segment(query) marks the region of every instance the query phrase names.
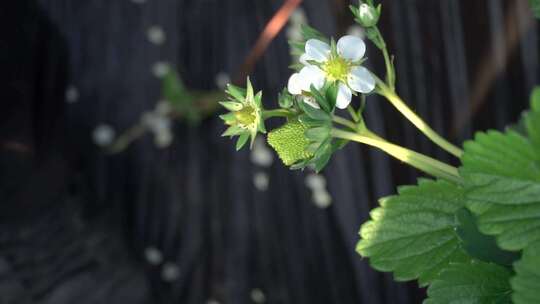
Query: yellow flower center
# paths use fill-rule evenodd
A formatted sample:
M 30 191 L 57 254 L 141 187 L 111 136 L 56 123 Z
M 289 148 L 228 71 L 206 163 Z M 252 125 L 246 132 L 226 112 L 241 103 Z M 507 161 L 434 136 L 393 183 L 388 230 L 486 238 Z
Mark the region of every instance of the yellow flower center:
M 239 126 L 245 128 L 249 128 L 255 124 L 257 117 L 255 108 L 251 106 L 245 106 L 245 107 L 238 111 L 234 112 L 234 114 Z
M 339 80 L 345 82 L 348 75 L 351 67 L 349 63 L 344 59 L 338 56 L 329 59 L 329 60 L 324 63 L 323 69 L 330 81 L 335 81 Z

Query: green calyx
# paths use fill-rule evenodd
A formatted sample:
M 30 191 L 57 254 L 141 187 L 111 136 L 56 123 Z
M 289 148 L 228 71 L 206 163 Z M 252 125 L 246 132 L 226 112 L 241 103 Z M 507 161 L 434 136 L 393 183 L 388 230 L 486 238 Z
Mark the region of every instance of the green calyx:
M 313 157 L 313 154 L 307 151 L 309 140 L 304 136 L 307 129 L 305 125 L 297 120 L 291 120 L 282 126 L 269 132 L 268 137 L 268 143 L 277 153 L 279 157 L 286 166 L 290 166 L 300 161 Z
M 244 107 L 240 110 L 235 112 L 233 112 L 236 120 L 239 126 L 248 129 L 255 124 L 258 118 L 257 114 L 256 109 L 249 105 Z
M 250 139 L 250 146 L 252 146 L 257 133 L 266 133 L 262 114 L 264 110 L 262 106 L 262 91 L 255 94 L 251 83 L 248 77 L 247 82 L 247 88 L 243 89 L 232 85 L 228 85 L 227 92 L 230 99 L 219 103 L 230 112 L 219 116 L 229 127 L 222 135 L 231 137 L 238 136 L 237 149 L 241 149 Z

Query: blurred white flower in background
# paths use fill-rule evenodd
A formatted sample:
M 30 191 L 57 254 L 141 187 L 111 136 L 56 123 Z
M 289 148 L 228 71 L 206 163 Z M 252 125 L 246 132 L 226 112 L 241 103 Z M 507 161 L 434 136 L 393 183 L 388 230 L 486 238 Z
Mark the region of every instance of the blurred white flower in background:
M 347 34 L 353 36 L 363 39 L 365 38 L 365 34 L 364 29 L 360 26 L 356 24 L 355 24 L 351 26 L 350 26 L 347 31 Z
M 166 62 L 160 61 L 156 61 L 152 66 L 152 72 L 155 77 L 160 78 L 164 77 L 169 71 L 170 69 L 170 65 Z
M 66 102 L 70 103 L 74 103 L 78 101 L 79 97 L 79 92 L 77 88 L 73 85 L 71 85 L 66 89 L 65 96 Z
M 225 90 L 228 84 L 231 82 L 230 75 L 224 72 L 219 72 L 221 73 L 216 74 L 215 79 L 215 83 L 218 88 L 222 90 Z
M 155 25 L 150 27 L 147 30 L 147 39 L 152 43 L 156 45 L 162 45 L 166 40 L 166 36 L 164 30 L 159 26 Z
M 180 270 L 178 266 L 176 264 L 169 262 L 168 262 L 163 265 L 161 273 L 161 277 L 163 281 L 170 282 L 174 281 L 178 278 L 180 274 Z
M 268 167 L 272 165 L 274 158 L 272 151 L 268 147 L 265 142 L 262 138 L 258 137 L 255 141 L 253 147 L 251 151 L 250 158 L 253 164 L 263 167 Z
M 110 126 L 106 124 L 101 124 L 97 126 L 96 126 L 92 134 L 93 140 L 95 144 L 101 147 L 104 147 L 109 145 L 114 141 L 116 134 L 115 130 Z
M 332 198 L 330 194 L 326 188 L 326 180 L 324 176 L 317 174 L 309 174 L 305 180 L 306 185 L 312 192 L 312 199 L 315 205 L 320 208 L 326 208 L 330 206 L 332 202 Z
M 142 122 L 154 136 L 154 142 L 157 147 L 162 148 L 167 147 L 171 144 L 173 140 L 172 123 L 171 119 L 166 115 L 161 114 L 156 111 L 147 112 L 142 115 Z
M 163 260 L 163 256 L 161 251 L 155 247 L 147 247 L 144 252 L 145 257 L 147 262 L 151 265 L 156 265 L 161 264 Z
M 250 295 L 251 298 L 254 303 L 265 303 L 266 301 L 266 297 L 262 290 L 258 288 L 254 288 L 256 289 L 251 290 Z
M 254 174 L 253 179 L 254 185 L 257 190 L 261 191 L 265 191 L 268 189 L 269 183 L 269 177 L 267 173 L 263 172 L 258 172 Z
M 332 202 L 332 198 L 330 194 L 325 190 L 320 190 L 318 191 L 314 191 L 312 197 L 313 201 L 317 207 L 324 209 L 330 206 Z
M 306 25 L 308 21 L 305 12 L 302 8 L 298 7 L 298 8 L 294 10 L 289 19 L 289 24 L 286 30 L 286 35 L 289 40 L 295 41 L 299 41 L 303 39 L 302 32 L 302 25 Z

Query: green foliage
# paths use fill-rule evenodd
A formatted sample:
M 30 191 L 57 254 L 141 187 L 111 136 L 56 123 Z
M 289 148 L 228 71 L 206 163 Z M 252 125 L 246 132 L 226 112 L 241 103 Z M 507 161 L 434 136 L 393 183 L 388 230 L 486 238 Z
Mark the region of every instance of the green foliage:
M 468 206 L 478 217 L 478 225 L 481 232 L 496 236 L 499 246 L 504 249 L 517 251 L 523 249 L 530 243 L 540 240 L 540 183 L 490 175 L 477 174 L 466 176 L 471 186 L 468 195 Z
M 482 234 L 477 227 L 477 221 L 474 215 L 466 208 L 463 208 L 456 213 L 457 220 L 459 223 L 456 232 L 461 241 L 463 249 L 472 257 L 487 262 L 496 263 L 500 265 L 511 265 L 515 260 L 519 259 L 519 254 L 512 252 L 503 250 L 497 246 L 495 238 L 492 236 Z
M 200 113 L 195 104 L 195 98 L 188 90 L 178 74 L 174 69 L 169 69 L 163 78 L 162 83 L 162 95 L 171 105 L 175 111 L 181 112 L 190 124 L 195 125 L 199 123 L 201 119 Z
M 400 281 L 418 279 L 421 285 L 425 285 L 435 279 L 441 270 L 445 268 L 451 263 L 469 261 L 468 257 L 459 245 L 459 240 L 454 231 L 458 225 L 455 215 L 465 204 L 463 189 L 446 181 L 437 181 L 421 180 L 417 186 L 405 186 L 398 189 L 399 195 L 387 197 L 380 200 L 381 207 L 374 209 L 371 213 L 372 220 L 363 225 L 360 232 L 362 239 L 357 246 L 357 250 L 363 257 L 369 257 L 372 266 L 381 271 L 390 271 L 394 272 L 395 279 Z
M 511 290 L 509 280 L 511 273 L 508 269 L 497 265 L 481 262 L 472 262 L 470 263 L 461 263 L 449 265 L 431 285 L 428 290 L 428 298 L 423 304 L 467 304 L 471 303 L 484 304 L 496 304 L 511 303 L 510 298 Z
M 536 89 L 531 96 L 531 110 L 525 114 L 520 125 L 504 132 L 492 131 L 476 134 L 474 140 L 466 142 L 460 172 L 464 182 L 458 185 L 441 181 L 421 181 L 418 186 L 400 187 L 397 195 L 382 199 L 380 207 L 371 212 L 372 220 L 363 225 L 360 233 L 362 238 L 358 245 L 358 251 L 362 256 L 370 258 L 371 265 L 378 270 L 393 272 L 397 280 L 419 279 L 419 285 L 429 285 L 427 303 L 508 303 L 527 304 L 540 303 L 540 89 Z
M 540 242 L 531 245 L 527 248 L 524 251 L 522 259 L 514 264 L 514 268 L 516 275 L 511 279 L 511 283 L 514 293 L 511 298 L 515 304 L 519 304 L 540 303 Z
M 335 102 L 337 93 L 337 89 L 336 85 L 327 83 L 321 90 L 317 90 L 314 86 L 311 86 L 311 94 L 320 108 L 316 108 L 303 101 L 298 101 L 298 107 L 303 114 L 299 115 L 298 120 L 304 124 L 307 128 L 304 134 L 309 143 L 307 147 L 307 152 L 313 155 L 312 157 L 299 162 L 290 167 L 293 169 L 302 169 L 309 166 L 313 168 L 316 172 L 320 172 L 328 163 L 332 155 L 335 151 L 343 146 L 344 142 L 333 139 L 331 135 L 332 123 L 332 118 L 335 108 Z
M 462 172 L 467 181 L 468 189 L 468 206 L 478 217 L 478 225 L 481 232 L 496 236 L 500 247 L 507 250 L 521 250 L 540 239 L 540 150 L 538 144 L 538 135 L 540 123 L 539 91 L 535 89 L 531 99 L 532 109 L 524 118 L 528 138 L 511 130 L 503 133 L 493 131 L 486 133 L 478 133 L 474 142 L 466 142 L 465 147 L 465 153 L 462 160 L 463 164 Z
M 540 0 L 529 0 L 534 14 L 536 18 L 540 19 Z

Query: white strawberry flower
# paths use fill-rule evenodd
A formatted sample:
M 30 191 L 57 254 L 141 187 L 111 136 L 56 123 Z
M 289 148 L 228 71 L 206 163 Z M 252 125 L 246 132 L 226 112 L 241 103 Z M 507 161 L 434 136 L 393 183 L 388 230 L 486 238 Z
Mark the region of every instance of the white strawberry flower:
M 306 42 L 305 49 L 305 53 L 300 57 L 300 61 L 304 66 L 298 73 L 294 73 L 289 79 L 288 84 L 288 91 L 294 95 L 299 95 L 310 91 L 311 84 L 318 89 L 322 88 L 326 81 L 338 83 L 338 93 L 336 102 L 336 106 L 341 109 L 345 109 L 350 104 L 353 92 L 366 94 L 374 90 L 376 83 L 375 79 L 369 70 L 361 66 L 362 60 L 366 51 L 366 46 L 362 39 L 350 35 L 339 38 L 334 52 L 328 43 L 315 39 L 311 39 Z

